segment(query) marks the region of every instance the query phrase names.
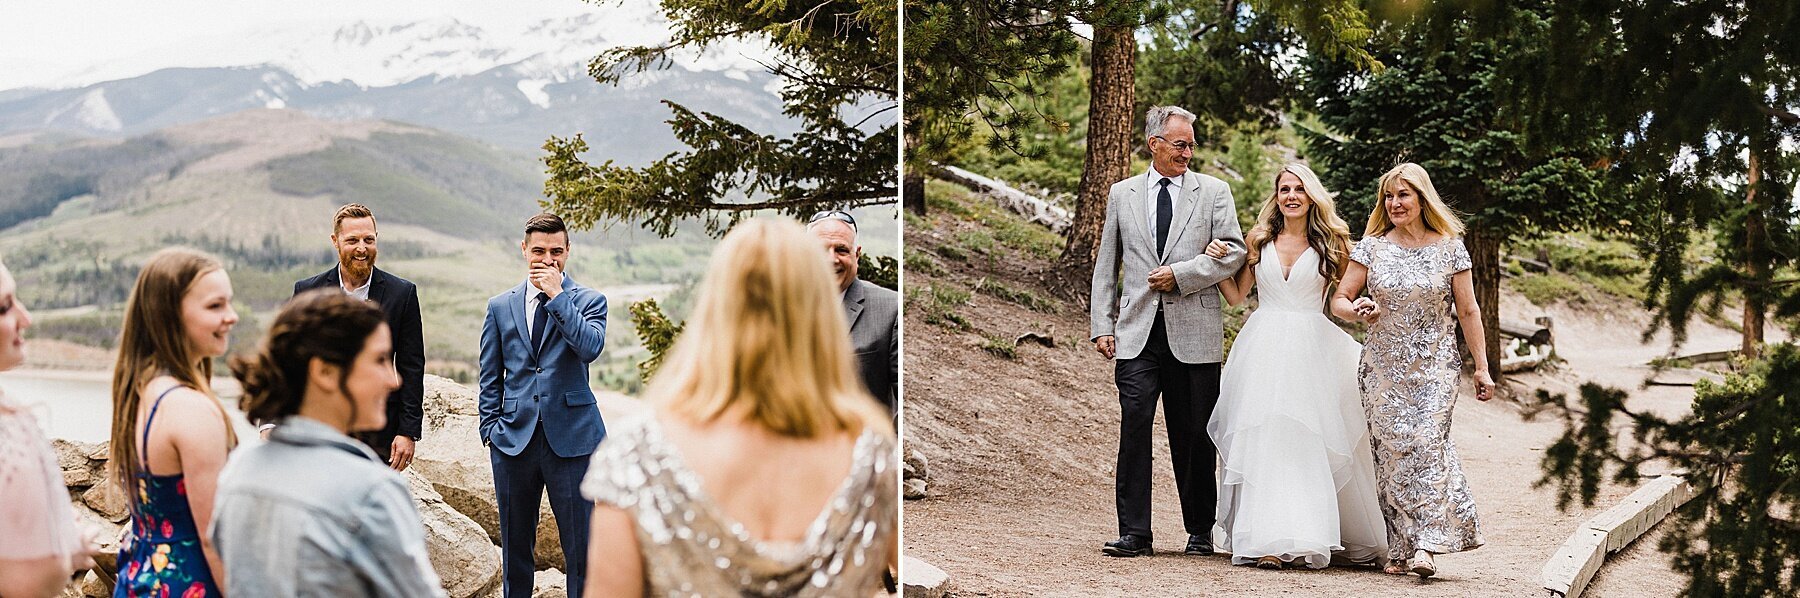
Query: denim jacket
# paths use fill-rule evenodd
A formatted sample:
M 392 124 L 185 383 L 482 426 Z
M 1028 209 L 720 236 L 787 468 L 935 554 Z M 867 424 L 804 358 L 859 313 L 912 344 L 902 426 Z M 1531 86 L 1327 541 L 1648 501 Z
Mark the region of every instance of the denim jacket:
M 221 474 L 210 535 L 226 570 L 227 595 L 282 597 L 442 597 L 446 595 L 427 555 L 423 526 L 404 477 L 383 465 L 368 448 L 319 421 L 292 415 L 274 429 L 268 443 L 244 449 L 231 457 Z

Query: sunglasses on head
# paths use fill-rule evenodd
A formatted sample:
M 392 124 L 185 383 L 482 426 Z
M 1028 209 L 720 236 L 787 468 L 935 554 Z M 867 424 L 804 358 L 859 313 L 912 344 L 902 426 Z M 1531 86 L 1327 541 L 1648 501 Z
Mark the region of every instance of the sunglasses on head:
M 815 213 L 807 221 L 808 225 L 827 219 L 837 220 L 848 224 L 854 232 L 857 227 L 855 219 L 847 212 L 840 210 L 828 210 Z

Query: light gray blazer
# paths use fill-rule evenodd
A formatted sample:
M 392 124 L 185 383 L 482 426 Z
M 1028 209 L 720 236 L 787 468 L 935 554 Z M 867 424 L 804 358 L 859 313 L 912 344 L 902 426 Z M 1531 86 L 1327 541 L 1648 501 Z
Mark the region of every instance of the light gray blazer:
M 1090 340 L 1112 334 L 1117 340 L 1116 360 L 1135 358 L 1144 350 L 1160 303 L 1163 312 L 1169 347 L 1176 358 L 1185 363 L 1213 363 L 1223 361 L 1223 324 L 1217 283 L 1236 272 L 1247 256 L 1229 185 L 1214 177 L 1190 171 L 1179 179 L 1180 192 L 1174 194 L 1172 219 L 1165 253 L 1159 259 L 1147 204 L 1148 172 L 1116 183 L 1110 189 L 1101 241 L 1092 278 L 1090 314 Z M 1162 265 L 1171 266 L 1176 280 L 1176 292 L 1160 292 L 1149 289 L 1148 272 Z M 1230 251 L 1223 260 L 1204 255 L 1204 249 L 1214 238 L 1229 243 Z
M 235 452 L 221 474 L 210 533 L 226 571 L 229 595 L 285 598 L 316 597 L 445 597 L 445 592 L 428 559 L 422 522 L 404 477 L 383 465 L 368 448 L 320 422 L 298 415 L 285 418 L 266 443 Z

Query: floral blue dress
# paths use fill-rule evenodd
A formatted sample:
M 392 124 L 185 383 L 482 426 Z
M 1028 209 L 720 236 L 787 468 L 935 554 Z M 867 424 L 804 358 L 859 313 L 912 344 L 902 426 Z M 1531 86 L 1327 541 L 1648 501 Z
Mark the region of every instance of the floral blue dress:
M 132 539 L 122 546 L 118 559 L 118 580 L 113 593 L 114 598 L 199 598 L 222 596 L 201 548 L 200 537 L 189 503 L 183 474 L 152 475 L 144 450 L 161 401 L 175 386 L 156 397 L 145 424 L 139 452 L 141 462 L 135 479 L 138 503 L 131 512 Z

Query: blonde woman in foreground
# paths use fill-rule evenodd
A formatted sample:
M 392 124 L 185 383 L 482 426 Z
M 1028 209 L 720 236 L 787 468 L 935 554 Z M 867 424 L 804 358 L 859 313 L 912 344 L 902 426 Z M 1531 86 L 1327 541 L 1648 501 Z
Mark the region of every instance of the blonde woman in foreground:
M 1326 298 L 1350 261 L 1347 224 L 1336 214 L 1332 195 L 1307 166 L 1295 162 L 1277 174 L 1274 193 L 1264 201 L 1256 224 L 1245 237 L 1250 256 L 1238 274 L 1220 283 L 1222 294 L 1233 305 L 1243 303 L 1252 287 L 1258 289 L 1259 304 L 1235 339 L 1222 374 L 1220 401 L 1206 427 L 1223 461 L 1217 519 L 1223 534 L 1218 544 L 1232 555 L 1232 563 L 1276 570 L 1288 566 L 1321 569 L 1333 563 L 1375 563 L 1385 560 L 1384 524 L 1377 502 L 1369 438 L 1357 386 L 1357 363 L 1362 347 L 1325 315 Z M 1215 241 L 1206 253 L 1218 260 L 1227 254 L 1223 243 Z
M 1378 186 L 1380 202 L 1371 213 L 1364 236 L 1350 253 L 1350 264 L 1331 302 L 1333 313 L 1344 320 L 1364 320 L 1369 326 L 1358 372 L 1363 405 L 1370 426 L 1381 508 L 1387 521 L 1389 573 L 1429 577 L 1438 573 L 1433 555 L 1471 550 L 1484 544 L 1474 504 L 1449 430 L 1462 362 L 1455 335 L 1459 322 L 1472 353 L 1476 398 L 1485 402 L 1495 390 L 1486 362 L 1484 332 L 1472 284 L 1471 259 L 1461 239 L 1465 226 L 1440 198 L 1423 167 L 1405 162 L 1383 175 Z
M 761 218 L 737 226 L 715 250 L 691 318 L 645 395 L 653 408 L 646 417 L 615 423 L 596 451 L 582 490 L 594 503 L 587 588 L 589 596 L 690 595 L 815 596 L 869 596 L 882 590 L 882 576 L 897 563 L 897 453 L 887 414 L 857 381 L 844 316 L 817 243 L 797 222 Z

